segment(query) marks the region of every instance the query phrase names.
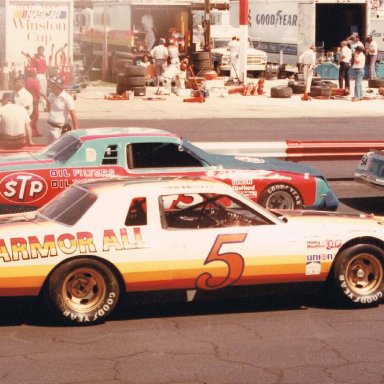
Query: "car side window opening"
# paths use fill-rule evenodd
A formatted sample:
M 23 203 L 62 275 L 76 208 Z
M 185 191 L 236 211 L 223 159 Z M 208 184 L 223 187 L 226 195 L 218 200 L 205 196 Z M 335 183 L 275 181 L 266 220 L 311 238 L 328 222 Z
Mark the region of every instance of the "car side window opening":
M 137 197 L 132 199 L 127 215 L 125 222 L 126 227 L 127 226 L 134 226 L 147 225 L 147 219 L 146 198 L 144 197 Z
M 162 225 L 164 229 L 180 228 L 187 229 L 193 229 L 212 228 L 265 225 L 272 224 L 269 220 L 240 201 L 228 195 L 205 193 L 187 194 L 165 195 L 160 197 L 160 210 L 162 213 Z
M 116 145 L 109 145 L 106 149 L 103 156 L 102 163 L 104 165 L 114 165 L 118 164 L 118 146 Z
M 179 145 L 175 143 L 151 142 L 153 143 L 138 143 L 130 144 L 127 149 L 127 161 L 129 169 L 144 168 L 188 167 L 203 167 L 202 162 L 186 151 Z

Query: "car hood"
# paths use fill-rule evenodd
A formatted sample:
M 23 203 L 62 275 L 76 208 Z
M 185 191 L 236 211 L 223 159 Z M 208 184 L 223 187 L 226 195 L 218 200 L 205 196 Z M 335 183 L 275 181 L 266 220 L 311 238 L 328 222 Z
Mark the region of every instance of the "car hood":
M 286 161 L 270 158 L 264 158 L 251 156 L 235 155 L 210 155 L 211 164 L 226 169 L 258 170 L 280 171 L 296 173 L 307 173 L 313 176 L 321 176 L 320 172 L 314 168 L 305 164 Z
M 357 233 L 360 228 L 371 226 L 373 226 L 378 229 L 380 225 L 380 231 L 384 230 L 384 216 L 376 216 L 372 214 L 353 214 L 333 212 L 296 210 L 275 210 L 274 212 L 286 221 L 290 223 L 302 223 L 309 226 L 320 226 L 336 225 L 342 228 L 347 228 L 351 229 Z
M 30 168 L 36 165 L 42 166 L 42 164 L 55 162 L 54 160 L 46 157 L 39 153 L 20 152 L 22 153 L 0 155 L 0 171 L 8 171 L 21 168 Z
M 38 218 L 36 212 L 25 212 L 21 213 L 17 213 L 0 215 L 0 228 L 7 228 L 11 225 L 14 225 L 26 223 L 33 223 L 37 224 L 42 222 L 43 221 L 47 221 L 40 218 Z

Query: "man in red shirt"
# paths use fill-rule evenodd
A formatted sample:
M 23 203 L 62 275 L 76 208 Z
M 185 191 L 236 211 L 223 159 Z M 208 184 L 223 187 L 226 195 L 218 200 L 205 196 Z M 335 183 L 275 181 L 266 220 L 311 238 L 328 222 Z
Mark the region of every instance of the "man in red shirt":
M 40 86 L 40 92 L 42 96 L 39 101 L 45 111 L 46 109 L 46 104 L 47 82 L 47 68 L 46 59 L 44 53 L 44 47 L 40 45 L 37 49 L 37 53 L 32 57 L 31 61 L 30 66 L 36 70 L 36 78 Z
M 25 88 L 32 94 L 33 100 L 33 111 L 30 117 L 31 121 L 32 135 L 35 136 L 40 136 L 40 134 L 37 127 L 38 123 L 39 115 L 39 107 L 38 109 L 40 97 L 45 97 L 41 95 L 39 83 L 36 78 L 36 68 L 27 68 L 26 73 Z

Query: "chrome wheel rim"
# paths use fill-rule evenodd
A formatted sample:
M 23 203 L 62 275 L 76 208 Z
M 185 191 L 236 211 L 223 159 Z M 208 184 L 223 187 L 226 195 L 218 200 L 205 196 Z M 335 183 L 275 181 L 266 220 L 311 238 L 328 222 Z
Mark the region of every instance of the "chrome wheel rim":
M 92 311 L 102 303 L 106 292 L 106 284 L 102 275 L 94 269 L 90 268 L 81 268 L 83 269 L 78 269 L 69 274 L 64 281 L 62 288 L 62 296 L 66 304 L 71 310 L 84 313 Z
M 363 253 L 353 257 L 349 262 L 346 269 L 346 282 L 350 290 L 356 294 L 361 295 L 368 295 L 376 292 L 382 283 L 383 277 L 383 267 L 379 259 L 373 255 L 367 253 Z
M 295 209 L 293 197 L 288 193 L 284 191 L 277 191 L 279 192 L 274 192 L 268 199 L 267 201 L 266 208 L 271 209 Z

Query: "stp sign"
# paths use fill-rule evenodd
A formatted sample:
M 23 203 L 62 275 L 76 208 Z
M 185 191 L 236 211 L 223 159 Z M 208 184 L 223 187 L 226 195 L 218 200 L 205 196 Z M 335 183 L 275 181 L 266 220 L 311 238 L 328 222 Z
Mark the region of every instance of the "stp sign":
M 0 181 L 0 197 L 12 203 L 22 203 L 26 204 L 35 202 L 44 197 L 47 192 L 48 188 L 46 181 L 41 177 L 35 174 L 18 172 L 20 173 L 13 173 L 6 176 Z

